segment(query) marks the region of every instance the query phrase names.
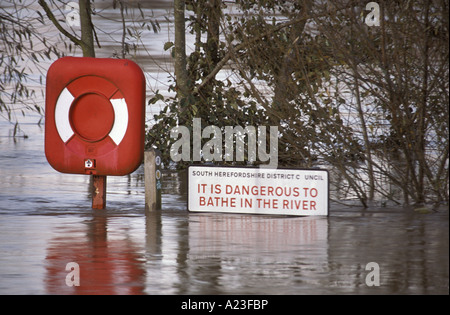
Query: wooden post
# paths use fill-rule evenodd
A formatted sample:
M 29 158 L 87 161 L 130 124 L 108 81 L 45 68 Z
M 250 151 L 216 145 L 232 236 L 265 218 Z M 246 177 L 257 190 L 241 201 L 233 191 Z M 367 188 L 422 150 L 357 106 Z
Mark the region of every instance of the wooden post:
M 106 206 L 106 178 L 108 177 L 101 175 L 93 175 L 93 181 L 92 202 L 92 208 L 95 209 L 104 209 Z
M 144 152 L 144 161 L 145 193 L 145 207 L 146 211 L 150 211 L 161 210 L 161 181 L 162 177 L 161 170 L 161 155 L 160 150 L 153 149 Z

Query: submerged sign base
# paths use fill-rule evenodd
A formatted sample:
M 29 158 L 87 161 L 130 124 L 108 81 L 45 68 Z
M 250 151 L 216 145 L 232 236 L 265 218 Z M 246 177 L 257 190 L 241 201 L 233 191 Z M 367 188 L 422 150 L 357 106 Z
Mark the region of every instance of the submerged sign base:
M 329 203 L 329 184 L 328 171 L 319 169 L 268 169 L 237 167 L 188 166 L 188 210 L 198 212 L 244 213 L 252 214 L 294 215 L 299 216 L 328 215 Z

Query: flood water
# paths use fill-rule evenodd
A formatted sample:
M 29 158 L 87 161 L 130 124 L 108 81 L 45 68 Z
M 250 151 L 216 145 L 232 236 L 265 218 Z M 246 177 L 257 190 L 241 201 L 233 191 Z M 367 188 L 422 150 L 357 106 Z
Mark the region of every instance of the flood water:
M 0 294 L 267 294 L 282 295 L 313 294 L 449 294 L 449 210 L 443 207 L 432 213 L 423 213 L 401 207 L 370 208 L 350 207 L 331 203 L 329 217 L 282 217 L 258 215 L 187 213 L 186 182 L 182 173 L 164 171 L 163 182 L 162 210 L 146 216 L 144 204 L 144 172 L 142 167 L 128 176 L 107 178 L 107 209 L 92 210 L 88 176 L 61 174 L 51 169 L 44 156 L 44 126 L 37 124 L 39 117 L 27 116 L 20 126 L 28 138 L 12 138 L 13 125 L 0 120 Z M 167 91 L 167 73 L 155 71 L 170 64 L 157 64 L 148 58 L 148 64 L 139 63 L 146 73 L 148 89 Z M 170 38 L 171 27 L 162 25 L 162 31 L 154 36 L 154 55 L 163 52 L 162 43 Z M 66 269 L 73 262 L 79 266 L 80 286 L 68 286 L 65 281 L 72 269 Z M 170 9 L 171 1 L 158 1 L 159 7 L 153 10 L 163 24 L 165 11 Z M 147 108 L 147 115 L 158 109 Z M 379 284 L 374 275 L 378 269 Z
M 425 214 L 402 208 L 351 208 L 331 203 L 329 217 L 281 217 L 254 215 L 188 213 L 186 209 L 186 184 L 181 173 L 164 172 L 163 183 L 163 210 L 152 215 L 145 215 L 143 171 L 142 167 L 130 175 L 121 177 L 108 177 L 106 210 L 91 210 L 89 188 L 89 176 L 61 174 L 53 170 L 46 161 L 43 147 L 44 129 L 34 123 L 21 126 L 29 135 L 28 139 L 8 137 L 10 126 L 2 121 L 0 144 L 0 294 L 286 294 L 449 294 L 449 277 L 448 210 L 444 208 L 435 213 Z M 66 286 L 66 277 L 71 270 L 65 267 L 72 262 L 78 263 L 80 274 L 80 286 Z M 377 263 L 379 268 L 379 286 L 369 286 L 374 269 L 365 267 L 371 262 Z

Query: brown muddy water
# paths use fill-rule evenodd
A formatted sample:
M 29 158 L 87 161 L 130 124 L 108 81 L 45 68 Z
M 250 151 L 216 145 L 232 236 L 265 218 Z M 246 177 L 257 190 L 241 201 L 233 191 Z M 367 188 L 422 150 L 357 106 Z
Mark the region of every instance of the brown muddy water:
M 0 154 L 0 294 L 275 294 L 449 294 L 449 224 L 448 210 L 444 208 L 435 213 L 424 214 L 400 207 L 364 209 L 331 204 L 329 217 L 282 217 L 255 215 L 188 213 L 186 209 L 186 184 L 181 173 L 165 172 L 163 178 L 163 210 L 153 215 L 145 215 L 143 167 L 128 176 L 108 177 L 107 210 L 92 210 L 90 206 L 89 176 L 61 174 L 53 170 L 46 161 L 43 147 L 44 129 L 34 123 L 21 125 L 30 138 L 11 138 L 11 125 L 1 122 Z M 73 269 L 65 269 L 72 262 L 79 264 L 80 286 L 66 285 L 66 278 Z

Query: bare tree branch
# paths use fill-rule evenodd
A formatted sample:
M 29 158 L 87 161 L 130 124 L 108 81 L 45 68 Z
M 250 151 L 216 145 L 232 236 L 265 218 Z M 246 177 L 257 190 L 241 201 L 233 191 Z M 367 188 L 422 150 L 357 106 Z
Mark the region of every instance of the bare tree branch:
M 44 10 L 45 11 L 47 16 L 52 22 L 55 26 L 60 32 L 74 43 L 80 46 L 80 47 L 84 47 L 85 45 L 82 41 L 73 35 L 63 28 L 51 11 L 47 4 L 44 0 L 38 0 L 38 2 Z

